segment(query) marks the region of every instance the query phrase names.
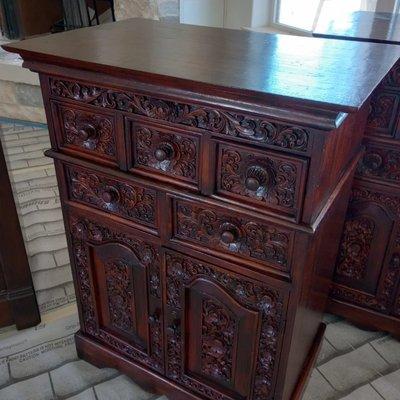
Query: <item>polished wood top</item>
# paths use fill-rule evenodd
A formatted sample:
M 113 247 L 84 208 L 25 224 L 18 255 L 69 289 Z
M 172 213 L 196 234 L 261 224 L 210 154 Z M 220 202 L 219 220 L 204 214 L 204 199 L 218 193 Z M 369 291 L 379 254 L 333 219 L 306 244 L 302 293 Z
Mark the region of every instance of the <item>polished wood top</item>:
M 280 105 L 295 101 L 296 106 L 312 105 L 335 111 L 353 111 L 358 110 L 400 56 L 400 48 L 396 46 L 309 38 L 279 35 L 270 35 L 245 31 L 174 24 L 141 19 L 133 19 L 36 38 L 3 46 L 6 50 L 20 53 L 25 60 L 43 62 L 129 77 L 143 82 L 169 85 L 181 89 L 235 96 L 241 99 L 246 95 L 271 104 L 277 101 Z
M 331 19 L 327 16 L 322 15 L 318 24 L 314 32 L 314 37 L 320 37 L 340 39 L 367 41 L 369 42 L 382 43 L 400 44 L 400 14 L 359 11 L 335 19 Z

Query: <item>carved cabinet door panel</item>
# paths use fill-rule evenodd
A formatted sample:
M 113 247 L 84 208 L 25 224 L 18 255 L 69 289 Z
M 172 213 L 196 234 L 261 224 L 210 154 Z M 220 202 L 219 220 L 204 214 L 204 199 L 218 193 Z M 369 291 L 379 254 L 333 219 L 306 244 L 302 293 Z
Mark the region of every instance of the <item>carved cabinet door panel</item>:
M 376 266 L 383 265 L 388 242 L 393 228 L 393 220 L 384 209 L 380 205 L 370 202 L 355 202 L 350 206 L 347 216 L 341 242 L 336 269 L 336 281 L 340 283 L 350 284 L 352 287 L 361 289 L 372 294 L 375 293 L 381 272 Z
M 166 299 L 165 316 L 166 330 L 167 376 L 201 395 L 205 398 L 221 400 L 240 400 L 244 399 L 265 400 L 273 398 L 280 348 L 286 302 L 285 294 L 273 287 L 240 275 L 174 252 L 166 251 Z
M 374 310 L 382 313 L 400 315 L 400 301 L 396 299 L 396 292 L 400 295 L 400 218 L 399 198 L 387 190 L 383 191 L 370 189 L 369 186 L 354 186 L 352 196 L 344 229 L 335 272 L 335 284 L 332 291 L 332 296 L 336 299 Z
M 100 327 L 142 349 L 146 350 L 148 345 L 147 341 L 148 335 L 148 306 L 147 297 L 143 291 L 146 286 L 146 270 L 131 250 L 125 246 L 117 243 L 110 243 L 91 247 L 91 256 L 93 271 L 94 284 L 97 289 L 99 319 Z
M 88 334 L 94 337 L 113 349 L 134 360 L 160 372 L 164 371 L 163 339 L 162 332 L 162 312 L 160 278 L 159 250 L 157 246 L 146 239 L 144 234 L 129 230 L 125 233 L 122 227 L 101 222 L 96 219 L 77 215 L 73 215 L 69 218 L 73 253 L 74 266 L 77 277 L 78 296 L 82 318 L 82 329 Z

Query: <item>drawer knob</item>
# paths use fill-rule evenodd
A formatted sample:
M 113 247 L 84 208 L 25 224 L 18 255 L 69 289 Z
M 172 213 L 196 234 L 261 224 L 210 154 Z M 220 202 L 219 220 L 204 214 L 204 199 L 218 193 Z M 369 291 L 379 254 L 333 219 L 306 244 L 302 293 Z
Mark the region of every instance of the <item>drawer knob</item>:
M 247 177 L 245 181 L 245 185 L 247 189 L 253 191 L 257 191 L 260 186 L 260 183 L 258 179 L 253 177 Z
M 91 124 L 84 124 L 79 131 L 79 134 L 82 140 L 85 141 L 96 136 L 96 128 Z
M 226 244 L 230 244 L 235 242 L 236 240 L 236 235 L 234 232 L 227 230 L 226 230 L 221 233 L 221 241 Z
M 101 196 L 104 202 L 109 204 L 113 202 L 117 199 L 117 195 L 114 190 L 110 189 L 107 189 L 102 192 Z
M 168 143 L 161 143 L 157 148 L 155 151 L 154 156 L 155 157 L 157 161 L 162 162 L 173 157 L 174 151 L 172 146 Z
M 257 166 L 252 166 L 247 169 L 245 182 L 245 186 L 248 190 L 253 191 L 257 191 L 261 186 L 265 186 L 269 181 L 269 175 L 267 171 L 263 167 Z

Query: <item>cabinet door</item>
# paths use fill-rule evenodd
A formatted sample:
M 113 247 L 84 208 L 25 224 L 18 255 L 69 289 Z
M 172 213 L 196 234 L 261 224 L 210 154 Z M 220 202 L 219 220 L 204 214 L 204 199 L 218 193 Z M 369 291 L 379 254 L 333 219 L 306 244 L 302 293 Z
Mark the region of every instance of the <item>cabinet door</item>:
M 335 272 L 335 283 L 332 294 L 334 298 L 378 311 L 387 314 L 396 314 L 395 298 L 400 281 L 400 195 L 394 196 L 385 191 L 376 190 L 371 186 L 355 186 L 353 190 L 352 197 L 344 229 Z
M 217 267 L 174 252 L 167 251 L 166 256 L 166 299 L 165 316 L 166 330 L 167 376 L 201 395 L 205 398 L 222 400 L 241 399 L 267 400 L 273 398 L 278 365 L 286 304 L 286 296 L 285 291 Z
M 164 371 L 163 350 L 159 250 L 157 246 L 145 236 L 113 222 L 111 226 L 96 218 L 71 215 L 69 219 L 75 272 L 77 277 L 78 298 L 81 310 L 83 331 L 87 334 L 93 336 L 115 350 L 132 359 L 158 371 Z

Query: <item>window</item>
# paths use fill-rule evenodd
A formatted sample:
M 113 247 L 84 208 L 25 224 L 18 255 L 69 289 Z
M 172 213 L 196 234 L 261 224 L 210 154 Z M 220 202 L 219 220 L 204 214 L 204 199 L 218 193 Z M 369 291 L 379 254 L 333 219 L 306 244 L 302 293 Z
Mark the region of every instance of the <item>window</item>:
M 312 32 L 320 20 L 326 18 L 339 20 L 342 16 L 349 14 L 356 11 L 373 11 L 377 10 L 377 6 L 382 7 L 382 4 L 386 4 L 386 10 L 392 12 L 395 10 L 397 1 L 391 0 L 306 0 L 302 1 L 298 0 L 275 0 L 274 23 L 283 29 L 307 32 Z

